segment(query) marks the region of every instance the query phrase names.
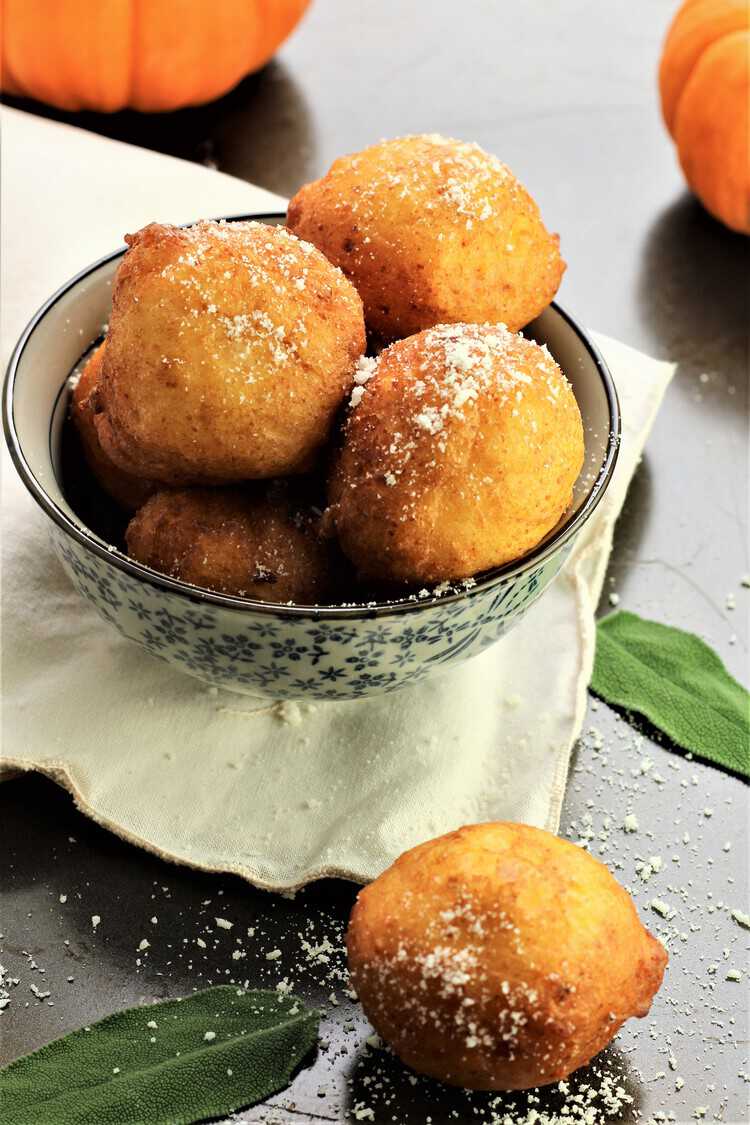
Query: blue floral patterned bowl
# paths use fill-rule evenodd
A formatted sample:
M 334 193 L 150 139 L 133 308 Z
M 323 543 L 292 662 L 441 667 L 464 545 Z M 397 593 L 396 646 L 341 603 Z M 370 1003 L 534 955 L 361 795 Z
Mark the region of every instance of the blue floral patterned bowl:
M 618 403 L 613 381 L 598 351 L 571 317 L 553 304 L 527 330 L 527 335 L 546 343 L 573 385 L 584 422 L 587 455 L 571 508 L 554 531 L 524 559 L 479 576 L 474 584 L 448 592 L 428 591 L 397 601 L 338 607 L 282 606 L 218 594 L 163 576 L 134 561 L 85 524 L 62 487 L 61 439 L 68 400 L 67 379 L 80 357 L 99 336 L 109 314 L 112 279 L 124 249 L 92 265 L 59 290 L 33 317 L 12 355 L 6 379 L 3 406 L 6 437 L 14 463 L 28 490 L 48 517 L 54 549 L 77 589 L 108 623 L 156 657 L 207 682 L 250 695 L 282 699 L 350 699 L 396 690 L 448 665 L 472 657 L 503 636 L 524 615 L 558 573 L 577 536 L 603 496 L 616 462 L 620 427 Z M 272 223 L 283 222 L 281 214 L 248 216 Z

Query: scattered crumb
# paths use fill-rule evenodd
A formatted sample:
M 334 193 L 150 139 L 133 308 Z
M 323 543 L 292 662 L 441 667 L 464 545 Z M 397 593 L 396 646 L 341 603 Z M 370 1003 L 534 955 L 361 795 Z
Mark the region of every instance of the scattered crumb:
M 290 700 L 286 700 L 276 705 L 274 710 L 277 718 L 281 721 L 291 726 L 301 726 L 303 719 L 302 709 L 296 701 Z

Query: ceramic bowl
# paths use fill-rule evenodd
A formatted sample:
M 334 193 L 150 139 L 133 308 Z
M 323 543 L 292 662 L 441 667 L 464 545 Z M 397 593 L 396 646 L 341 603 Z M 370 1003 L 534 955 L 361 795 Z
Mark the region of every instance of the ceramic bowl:
M 187 585 L 133 561 L 85 523 L 74 507 L 64 481 L 61 440 L 68 401 L 68 377 L 80 358 L 100 335 L 109 314 L 112 280 L 125 248 L 90 266 L 55 293 L 31 320 L 11 356 L 5 383 L 3 409 L 5 433 L 14 463 L 23 481 L 48 518 L 54 550 L 78 591 L 111 626 L 158 658 L 206 682 L 246 694 L 277 699 L 351 699 L 399 689 L 453 663 L 468 659 L 498 640 L 518 622 L 558 574 L 579 533 L 599 503 L 613 474 L 621 427 L 614 383 L 597 349 L 573 319 L 554 303 L 526 329 L 526 335 L 547 345 L 572 384 L 583 417 L 586 447 L 584 468 L 576 487 L 572 508 L 549 536 L 523 559 L 479 576 L 471 587 L 447 594 L 425 591 L 399 601 L 337 607 L 282 606 L 222 595 Z M 282 223 L 282 214 L 232 217 Z

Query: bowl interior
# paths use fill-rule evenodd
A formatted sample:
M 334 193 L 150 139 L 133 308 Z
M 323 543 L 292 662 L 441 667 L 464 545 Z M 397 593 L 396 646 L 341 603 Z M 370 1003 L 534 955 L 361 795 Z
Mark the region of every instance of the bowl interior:
M 91 527 L 82 516 L 80 504 L 74 508 L 64 487 L 63 432 L 69 397 L 69 376 L 82 357 L 103 334 L 109 316 L 113 278 L 125 248 L 79 275 L 48 301 L 26 330 L 11 361 L 4 402 L 7 441 L 24 481 L 51 517 L 73 532 L 110 551 L 109 559 L 117 563 L 119 552 L 111 552 L 111 540 L 100 525 Z M 615 390 L 601 358 L 568 315 L 554 303 L 526 328 L 525 335 L 548 347 L 572 384 L 583 420 L 585 439 L 585 463 L 575 487 L 573 503 L 557 527 L 525 559 L 482 576 L 479 585 L 534 564 L 553 542 L 572 533 L 594 506 L 611 473 L 616 456 L 619 419 Z M 155 574 L 128 559 L 125 565 L 154 581 Z M 283 215 L 249 216 L 273 223 L 283 222 Z M 242 601 L 209 594 L 210 600 Z M 168 579 L 171 588 L 183 584 Z M 194 597 L 198 590 L 184 586 Z

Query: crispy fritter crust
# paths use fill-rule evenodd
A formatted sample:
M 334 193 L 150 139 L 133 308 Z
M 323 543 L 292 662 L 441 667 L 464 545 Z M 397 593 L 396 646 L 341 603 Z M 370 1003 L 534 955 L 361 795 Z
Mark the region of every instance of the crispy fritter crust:
M 308 468 L 328 438 L 336 411 L 352 382 L 352 369 L 365 344 L 361 301 L 351 284 L 314 248 L 282 229 L 259 223 L 219 223 L 204 221 L 186 229 L 153 224 L 126 239 L 130 247 L 117 273 L 96 423 L 101 446 L 121 468 L 171 484 L 214 484 L 300 473 Z
M 512 331 L 525 326 L 550 303 L 560 284 L 565 265 L 559 253 L 559 236 L 549 234 L 542 222 L 537 204 L 506 166 L 477 146 L 434 135 L 415 135 L 382 142 L 360 152 L 337 159 L 323 178 L 303 186 L 288 205 L 288 228 L 320 248 L 353 281 L 363 300 L 368 328 L 388 340 L 403 337 L 442 322 L 505 322 Z
M 191 584 L 223 593 L 276 603 L 314 604 L 330 600 L 334 585 L 335 572 L 328 544 L 319 536 L 311 519 L 299 515 L 285 499 L 268 495 L 260 486 L 240 488 L 165 490 L 154 495 L 134 516 L 126 531 L 127 552 L 138 561 L 158 571 Z
M 106 342 L 100 345 L 87 361 L 73 390 L 70 413 L 79 435 L 85 459 L 93 475 L 104 490 L 125 510 L 134 511 L 144 503 L 157 487 L 151 480 L 125 471 L 113 462 L 101 447 L 95 424 L 94 402 L 101 377 Z
M 358 896 L 349 925 L 347 944 L 351 980 L 370 1022 L 404 1062 L 418 1071 L 455 1085 L 492 1090 L 523 1089 L 560 1080 L 587 1062 L 609 1042 L 626 1019 L 647 1014 L 668 962 L 665 948 L 642 926 L 632 901 L 605 866 L 582 849 L 541 830 L 513 823 L 491 823 L 466 827 L 408 851 Z
M 372 364 L 370 380 L 352 396 L 360 400 L 349 412 L 340 449 L 329 481 L 329 520 L 335 525 L 343 550 L 356 566 L 360 578 L 386 582 L 423 583 L 465 578 L 518 558 L 530 550 L 555 526 L 570 503 L 573 485 L 582 467 L 584 451 L 582 422 L 572 389 L 547 349 L 508 331 L 501 325 L 442 325 L 389 346 Z

